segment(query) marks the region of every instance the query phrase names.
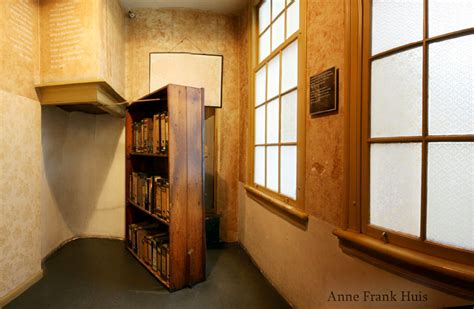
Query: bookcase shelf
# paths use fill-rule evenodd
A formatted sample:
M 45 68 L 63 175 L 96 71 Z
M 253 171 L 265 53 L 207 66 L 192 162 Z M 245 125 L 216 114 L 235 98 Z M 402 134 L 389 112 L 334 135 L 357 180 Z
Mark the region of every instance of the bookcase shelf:
M 203 159 L 204 89 L 175 85 L 168 85 L 133 102 L 128 106 L 126 114 L 126 211 L 125 225 L 127 250 L 155 277 L 172 292 L 205 280 L 204 200 L 203 185 Z
M 133 256 L 156 278 L 164 285 L 169 289 L 170 289 L 170 287 L 169 283 L 166 279 L 162 278 L 162 276 L 155 271 L 147 264 L 141 259 L 137 256 L 133 250 L 128 247 L 127 248 L 127 249 L 132 255 Z
M 128 203 L 142 211 L 144 213 L 148 215 L 166 225 L 169 226 L 169 222 L 155 214 L 147 210 L 140 206 L 129 200 L 128 199 Z
M 168 157 L 168 154 L 164 154 L 158 153 L 160 154 L 148 153 L 142 153 L 132 152 L 131 151 L 130 156 L 137 156 L 154 157 L 166 157 L 164 158 Z

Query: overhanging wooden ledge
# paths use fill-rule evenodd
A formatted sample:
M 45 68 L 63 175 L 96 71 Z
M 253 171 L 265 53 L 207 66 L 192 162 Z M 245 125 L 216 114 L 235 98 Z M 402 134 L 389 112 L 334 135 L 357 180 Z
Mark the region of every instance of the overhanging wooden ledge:
M 293 220 L 302 225 L 306 225 L 308 220 L 308 214 L 299 209 L 289 205 L 283 202 L 269 196 L 248 185 L 244 185 L 245 190 L 246 189 L 247 193 L 259 200 L 263 201 L 267 205 L 272 207 L 278 211 L 288 216 Z
M 333 234 L 339 238 L 339 244 L 343 252 L 362 259 L 370 263 L 400 275 L 441 289 L 470 299 L 474 299 L 474 267 L 470 265 L 461 264 L 391 244 L 382 241 L 360 233 L 348 231 L 340 229 L 334 229 Z
M 76 81 L 57 83 L 40 84 L 35 87 L 40 101 L 42 105 L 53 105 L 58 106 L 68 111 L 80 111 L 93 114 L 101 114 L 108 113 L 117 117 L 125 117 L 125 99 L 104 80 L 86 80 L 84 81 Z

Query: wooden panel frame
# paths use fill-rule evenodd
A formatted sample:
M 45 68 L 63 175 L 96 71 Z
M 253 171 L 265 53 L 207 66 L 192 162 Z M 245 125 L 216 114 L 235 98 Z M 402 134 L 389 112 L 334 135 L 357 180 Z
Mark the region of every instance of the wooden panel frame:
M 306 72 L 306 14 L 307 0 L 300 0 L 300 29 L 295 33 L 286 39 L 283 43 L 260 62 L 258 62 L 258 9 L 263 1 L 254 1 L 253 5 L 249 5 L 249 33 L 250 51 L 248 60 L 250 64 L 249 77 L 249 125 L 248 140 L 251 141 L 248 145 L 247 151 L 248 159 L 248 167 L 246 184 L 246 188 L 251 188 L 268 197 L 268 198 L 258 200 L 279 209 L 289 209 L 285 207 L 281 208 L 271 201 L 280 201 L 290 206 L 304 211 L 305 177 L 305 144 L 306 104 L 307 99 L 309 95 L 306 88 L 307 79 Z M 279 99 L 284 95 L 297 89 L 298 93 L 297 132 L 297 142 L 290 145 L 297 145 L 297 187 L 296 200 L 254 183 L 254 147 L 256 146 L 254 133 L 255 91 L 255 75 L 258 70 L 263 67 L 272 59 L 279 54 L 289 45 L 298 39 L 298 86 L 279 94 L 275 98 Z M 286 10 L 292 2 L 287 4 L 281 14 L 285 14 Z M 264 102 L 271 102 L 272 97 Z M 271 21 L 267 28 L 270 29 Z M 285 20 L 285 32 L 286 30 L 286 18 Z M 253 191 L 247 190 L 248 194 Z M 280 57 L 280 68 L 281 66 L 281 55 Z M 281 74 L 280 76 L 280 86 L 281 84 Z M 279 107 L 281 110 L 281 101 Z

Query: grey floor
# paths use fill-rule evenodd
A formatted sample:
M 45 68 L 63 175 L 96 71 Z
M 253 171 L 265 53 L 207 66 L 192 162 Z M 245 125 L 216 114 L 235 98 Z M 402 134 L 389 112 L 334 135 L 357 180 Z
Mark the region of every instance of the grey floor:
M 207 281 L 193 287 L 170 293 L 164 288 L 126 251 L 122 241 L 95 239 L 82 239 L 71 242 L 50 257 L 43 265 L 44 277 L 28 290 L 4 308 L 8 309 L 25 308 L 172 308 L 290 308 L 288 304 L 261 274 L 244 251 L 236 243 L 219 248 L 207 250 Z

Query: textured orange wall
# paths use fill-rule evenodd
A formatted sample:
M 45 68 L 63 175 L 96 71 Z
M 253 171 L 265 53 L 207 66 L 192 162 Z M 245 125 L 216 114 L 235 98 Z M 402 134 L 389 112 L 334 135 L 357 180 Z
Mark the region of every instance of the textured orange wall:
M 251 70 L 249 61 L 249 45 L 250 41 L 249 32 L 250 25 L 249 24 L 249 15 L 246 8 L 240 15 L 239 22 L 239 29 L 240 55 L 239 53 L 240 61 L 239 69 L 240 77 L 240 111 L 241 109 L 239 125 L 240 138 L 239 161 L 240 168 L 239 171 L 239 182 L 246 182 L 247 170 L 247 162 L 248 132 L 247 130 L 249 122 L 248 112 L 249 96 L 249 71 Z
M 128 31 L 126 57 L 127 61 L 126 72 L 126 82 L 127 86 L 126 95 L 127 99 L 135 99 L 149 92 L 149 52 L 189 52 L 211 54 L 219 54 L 224 56 L 223 96 L 222 109 L 217 109 L 216 114 L 217 140 L 217 189 L 216 193 L 217 209 L 221 216 L 221 238 L 226 241 L 237 241 L 237 199 L 239 168 L 239 141 L 240 137 L 239 126 L 240 121 L 239 74 L 240 61 L 239 54 L 240 49 L 239 38 L 239 23 L 238 18 L 201 11 L 180 9 L 136 9 L 137 18 L 127 21 Z
M 345 35 L 344 14 L 345 0 L 317 0 L 307 2 L 307 72 L 308 76 L 307 85 L 309 85 L 309 77 L 333 66 L 339 67 L 339 114 L 315 118 L 306 117 L 306 157 L 305 210 L 311 215 L 338 226 L 342 224 L 344 208 L 344 168 L 343 164 L 344 142 L 344 88 L 345 84 L 344 77 L 344 41 Z

